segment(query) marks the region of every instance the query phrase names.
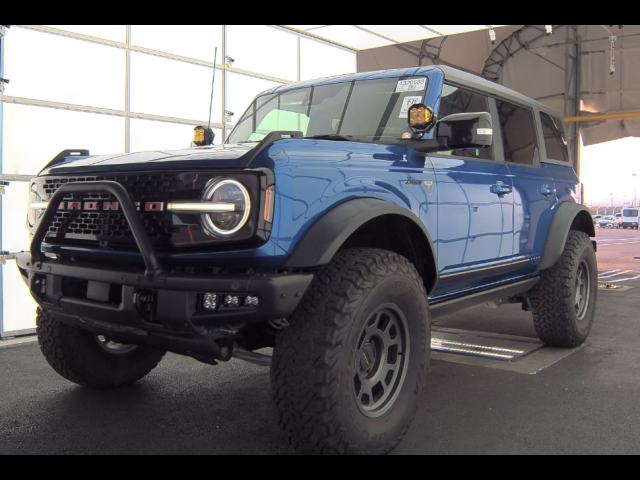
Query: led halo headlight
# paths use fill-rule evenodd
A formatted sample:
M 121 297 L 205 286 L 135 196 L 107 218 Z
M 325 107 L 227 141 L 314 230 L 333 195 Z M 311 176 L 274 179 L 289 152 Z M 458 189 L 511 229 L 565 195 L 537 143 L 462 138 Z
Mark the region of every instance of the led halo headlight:
M 251 200 L 248 192 L 242 183 L 232 179 L 217 179 L 212 181 L 205 187 L 202 198 L 202 202 L 207 202 L 233 204 L 236 206 L 234 211 L 230 212 L 224 212 L 206 213 L 201 216 L 204 229 L 208 233 L 212 235 L 226 237 L 234 234 L 241 230 L 248 221 L 251 209 Z

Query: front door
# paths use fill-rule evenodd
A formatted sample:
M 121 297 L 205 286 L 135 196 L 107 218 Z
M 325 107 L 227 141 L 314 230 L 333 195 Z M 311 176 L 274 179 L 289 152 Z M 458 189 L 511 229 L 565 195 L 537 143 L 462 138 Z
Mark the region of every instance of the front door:
M 495 145 L 490 148 L 483 149 L 440 152 L 431 156 L 438 186 L 438 263 L 440 271 L 440 281 L 434 296 L 440 296 L 477 288 L 482 288 L 503 278 L 510 271 L 513 251 L 513 183 L 507 166 L 496 154 Z M 485 95 L 452 85 L 444 84 L 439 110 L 439 119 L 454 113 L 477 112 L 492 112 L 493 105 Z

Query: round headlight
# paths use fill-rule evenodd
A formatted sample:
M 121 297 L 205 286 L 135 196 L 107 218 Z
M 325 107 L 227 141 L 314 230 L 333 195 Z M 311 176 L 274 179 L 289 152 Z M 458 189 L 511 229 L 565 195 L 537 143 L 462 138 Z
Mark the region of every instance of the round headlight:
M 214 212 L 203 215 L 203 223 L 206 231 L 211 234 L 219 236 L 226 236 L 233 235 L 244 227 L 249 218 L 251 206 L 250 197 L 246 188 L 240 182 L 231 179 L 213 180 L 205 189 L 203 195 L 203 201 L 218 204 L 234 205 L 233 211 Z

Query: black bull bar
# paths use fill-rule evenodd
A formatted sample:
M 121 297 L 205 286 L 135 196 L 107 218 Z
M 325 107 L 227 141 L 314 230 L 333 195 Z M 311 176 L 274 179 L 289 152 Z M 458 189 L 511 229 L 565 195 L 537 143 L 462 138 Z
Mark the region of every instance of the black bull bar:
M 52 196 L 33 238 L 30 249 L 33 263 L 44 260 L 45 256 L 41 249 L 42 243 L 57 212 L 66 195 L 84 193 L 107 193 L 116 197 L 131 229 L 135 240 L 146 265 L 146 276 L 151 277 L 162 274 L 163 270 L 158 260 L 153 247 L 139 215 L 136 207 L 125 188 L 117 182 L 109 181 L 101 181 L 97 182 L 82 182 L 62 185 Z

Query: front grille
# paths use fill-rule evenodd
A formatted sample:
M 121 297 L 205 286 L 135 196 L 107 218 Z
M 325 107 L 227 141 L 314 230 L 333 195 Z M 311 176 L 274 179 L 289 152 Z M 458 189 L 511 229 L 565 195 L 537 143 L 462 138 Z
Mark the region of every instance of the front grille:
M 47 234 L 46 242 L 52 244 L 67 244 L 125 248 L 136 248 L 135 240 L 123 211 L 95 211 L 71 210 L 57 212 Z M 66 177 L 62 178 L 48 177 L 41 178 L 39 188 L 49 198 L 63 185 L 69 183 L 107 181 L 115 181 L 125 187 L 134 202 L 161 202 L 166 203 L 182 199 L 189 200 L 198 197 L 194 186 L 199 174 L 182 173 L 164 174 L 126 174 L 118 175 Z M 172 213 L 164 211 L 147 212 L 139 211 L 140 215 L 154 247 L 164 249 L 170 247 L 172 237 L 177 228 L 173 226 Z M 66 196 L 64 201 L 87 202 L 118 202 L 111 194 L 84 193 Z
M 78 235 L 84 236 L 89 235 L 101 237 L 109 241 L 133 238 L 129 225 L 123 213 L 115 212 L 102 212 L 98 213 L 80 212 L 58 212 L 55 217 L 49 229 L 49 234 L 57 236 L 61 234 Z M 170 239 L 174 229 L 171 223 L 171 218 L 165 214 L 155 213 L 141 213 L 145 227 L 150 236 L 161 243 L 163 239 Z

